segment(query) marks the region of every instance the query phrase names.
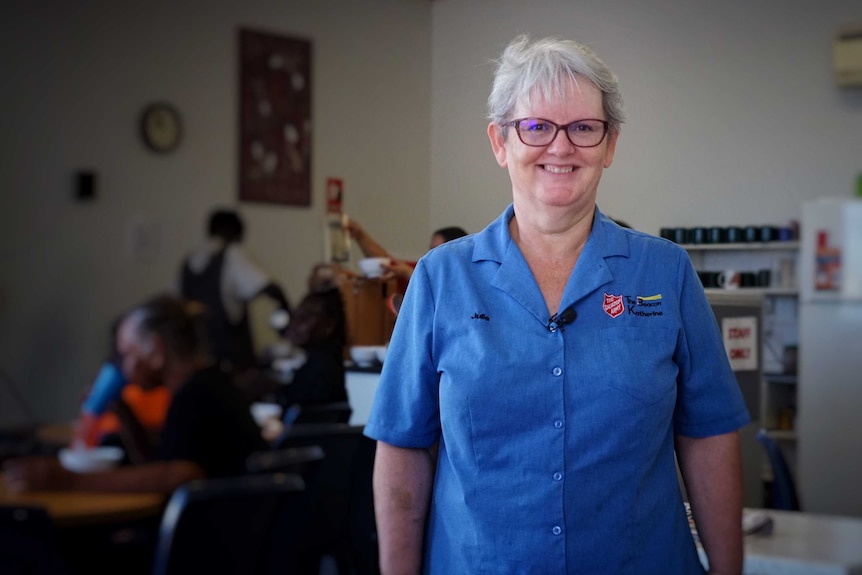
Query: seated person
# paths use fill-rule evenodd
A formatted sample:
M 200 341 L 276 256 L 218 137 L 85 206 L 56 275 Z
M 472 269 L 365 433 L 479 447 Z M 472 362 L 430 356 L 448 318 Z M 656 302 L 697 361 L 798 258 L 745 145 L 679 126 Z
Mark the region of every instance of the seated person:
M 102 472 L 79 474 L 64 470 L 55 457 L 27 457 L 7 461 L 4 467 L 6 480 L 11 490 L 71 490 L 170 493 L 180 485 L 193 479 L 236 475 L 244 473 L 246 459 L 253 452 L 267 448 L 259 429 L 252 418 L 247 401 L 230 376 L 215 365 L 208 353 L 200 306 L 175 297 L 161 296 L 147 302 L 125 315 L 117 334 L 117 345 L 124 377 L 144 388 L 166 387 L 173 396 L 165 421 L 160 442 L 155 448 L 155 457 L 147 463 L 125 466 Z
M 416 265 L 416 261 L 409 261 L 395 258 L 372 237 L 368 234 L 360 224 L 353 220 L 348 220 L 347 231 L 358 244 L 365 257 L 385 257 L 390 259 L 390 263 L 383 266 L 389 271 L 383 276 L 386 280 L 392 277 L 398 278 L 401 291 L 404 291 Z M 432 233 L 429 246 L 429 250 L 449 241 L 468 235 L 464 229 L 456 226 L 452 226 L 439 229 Z
M 141 432 L 153 437 L 158 437 L 163 426 L 171 398 L 170 392 L 163 386 L 146 390 L 135 382 L 127 382 L 119 367 L 119 354 L 116 348 L 117 331 L 123 317 L 112 323 L 110 359 L 103 364 L 95 380 L 88 388 L 80 408 L 71 447 L 91 447 L 95 445 L 118 445 L 121 441 L 122 422 L 114 411 L 122 410 L 126 413 L 125 417 L 133 420 L 132 425 L 141 428 Z
M 340 291 L 336 285 L 328 283 L 315 283 L 317 267 L 310 282 L 310 290 L 294 311 L 286 330 L 286 337 L 291 343 L 304 351 L 307 360 L 294 372 L 291 384 L 281 387 L 278 399 L 283 406 L 343 402 L 348 401 L 343 360 L 347 336 L 344 306 Z
M 124 386 L 116 404 L 94 421 L 94 434 L 99 445 L 117 445 L 123 448 L 124 427 L 129 425 L 129 417 L 133 420 L 135 425 L 140 427 L 142 432 L 151 438 L 159 438 L 163 429 L 166 417 L 171 401 L 171 392 L 163 386 L 147 389 L 132 381 Z M 121 410 L 128 410 L 126 415 L 117 414 Z M 131 461 L 137 463 L 144 461 Z

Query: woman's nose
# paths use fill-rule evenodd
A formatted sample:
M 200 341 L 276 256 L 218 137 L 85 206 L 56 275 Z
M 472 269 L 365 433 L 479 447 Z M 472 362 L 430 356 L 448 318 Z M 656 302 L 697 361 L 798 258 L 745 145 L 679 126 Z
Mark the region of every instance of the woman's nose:
M 571 143 L 565 130 L 561 129 L 557 131 L 557 132 L 553 140 L 548 145 L 547 149 L 555 153 L 571 153 L 576 147 Z

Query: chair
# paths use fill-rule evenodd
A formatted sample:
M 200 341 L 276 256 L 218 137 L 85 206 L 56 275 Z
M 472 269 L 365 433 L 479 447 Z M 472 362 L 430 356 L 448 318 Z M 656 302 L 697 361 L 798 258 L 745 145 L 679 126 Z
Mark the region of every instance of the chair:
M 325 452 L 317 445 L 308 445 L 310 446 L 293 447 L 257 452 L 250 455 L 246 462 L 246 469 L 249 474 L 272 473 L 278 472 L 285 473 L 293 473 L 306 478 L 325 457 Z
M 307 479 L 307 489 L 314 516 L 310 531 L 309 552 L 319 558 L 328 555 L 334 556 L 340 575 L 379 575 L 377 534 L 373 508 L 372 473 L 376 442 L 363 435 L 364 426 L 351 425 L 344 423 L 298 424 L 287 430 L 280 443 L 280 449 L 319 446 L 326 455 Z
M 292 573 L 297 563 L 299 535 L 308 520 L 308 506 L 304 498 L 304 483 L 298 475 L 277 473 L 191 481 L 175 490 L 162 517 L 153 563 L 153 575 L 168 575 L 192 573 L 233 574 Z
M 296 424 L 329 423 L 348 423 L 352 414 L 352 409 L 348 401 L 343 402 L 335 402 L 319 404 L 305 404 L 307 405 L 294 404 L 290 405 L 285 411 L 282 420 L 286 428 Z
M 72 573 L 70 569 L 53 522 L 43 507 L 21 506 L 0 506 L 0 573 L 7 575 L 64 575 Z
M 801 507 L 794 480 L 789 468 L 778 444 L 775 440 L 768 436 L 766 430 L 762 429 L 757 432 L 756 438 L 764 447 L 770 463 L 773 479 L 769 504 L 770 508 L 781 510 L 800 511 Z

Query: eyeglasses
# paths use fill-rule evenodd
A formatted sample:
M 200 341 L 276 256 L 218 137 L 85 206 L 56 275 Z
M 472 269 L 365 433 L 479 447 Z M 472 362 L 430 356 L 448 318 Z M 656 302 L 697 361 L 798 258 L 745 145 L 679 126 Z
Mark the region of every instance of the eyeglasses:
M 515 128 L 521 141 L 526 145 L 536 147 L 546 146 L 553 142 L 560 130 L 564 130 L 568 139 L 573 146 L 584 148 L 596 147 L 603 141 L 608 130 L 608 121 L 596 119 L 587 119 L 579 120 L 562 125 L 540 118 L 523 118 L 504 123 L 503 126 L 511 126 Z

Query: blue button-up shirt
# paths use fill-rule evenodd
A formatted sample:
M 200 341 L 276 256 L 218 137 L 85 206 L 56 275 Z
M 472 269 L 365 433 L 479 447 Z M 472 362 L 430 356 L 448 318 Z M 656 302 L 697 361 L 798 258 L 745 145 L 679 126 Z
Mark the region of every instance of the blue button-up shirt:
M 479 234 L 445 243 L 422 258 L 416 268 L 397 321 L 365 434 L 399 447 L 420 448 L 440 443 L 425 549 L 424 572 L 434 574 L 702 574 L 686 517 L 675 472 L 673 434 L 701 437 L 734 431 L 748 422 L 748 414 L 725 353 L 715 318 L 686 252 L 671 242 L 617 226 L 596 209 L 592 231 L 565 289 L 559 310 L 574 309 L 571 322 L 552 322 L 537 284 L 507 228 L 514 211 L 512 206 Z

